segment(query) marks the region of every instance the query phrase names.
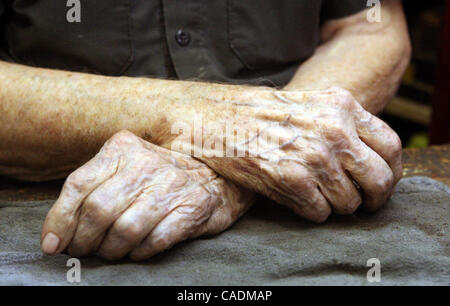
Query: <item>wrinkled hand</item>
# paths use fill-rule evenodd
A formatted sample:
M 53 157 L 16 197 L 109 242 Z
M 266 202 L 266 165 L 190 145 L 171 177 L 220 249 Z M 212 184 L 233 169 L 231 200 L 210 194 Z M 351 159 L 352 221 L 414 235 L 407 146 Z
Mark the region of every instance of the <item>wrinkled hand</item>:
M 133 259 L 138 260 L 145 259 L 172 246 L 181 241 L 201 235 L 218 233 L 226 229 L 247 210 L 253 201 L 253 195 L 224 180 L 204 164 L 188 156 L 161 148 L 144 141 L 129 132 L 123 131 L 112 137 L 94 158 L 73 173 L 67 178 L 59 198 L 49 212 L 42 230 L 42 248 L 45 253 L 56 254 L 67 250 L 70 255 L 78 257 L 96 252 L 101 256 L 108 259 L 118 259 L 128 254 Z
M 242 157 L 217 157 L 212 148 L 207 155 L 198 157 L 218 173 L 243 186 L 265 195 L 279 203 L 289 206 L 298 214 L 308 219 L 318 222 L 323 222 L 333 210 L 340 214 L 351 214 L 361 205 L 363 195 L 363 204 L 367 210 L 376 210 L 386 202 L 402 174 L 401 155 L 401 142 L 395 132 L 386 124 L 362 108 L 348 91 L 336 88 L 324 91 L 299 91 L 295 92 L 263 90 L 250 93 L 240 99 L 238 103 L 216 99 L 214 106 L 224 108 L 216 118 L 204 120 L 208 124 L 207 120 L 233 124 L 237 130 L 246 131 L 246 138 L 233 142 L 231 151 L 240 152 Z M 222 140 L 212 133 L 207 135 L 206 143 L 217 143 L 221 144 Z M 175 139 L 174 147 L 180 146 L 182 141 Z M 275 144 L 271 139 L 280 139 Z

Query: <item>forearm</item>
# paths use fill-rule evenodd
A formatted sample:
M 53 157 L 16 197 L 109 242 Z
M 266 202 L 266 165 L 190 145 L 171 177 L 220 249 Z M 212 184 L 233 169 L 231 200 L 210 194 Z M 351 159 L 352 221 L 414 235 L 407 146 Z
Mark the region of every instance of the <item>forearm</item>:
M 295 76 L 285 88 L 289 90 L 296 90 L 324 89 L 335 86 L 349 90 L 362 106 L 367 110 L 373 113 L 378 113 L 385 107 L 395 93 L 402 75 L 409 61 L 411 49 L 400 1 L 383 1 L 381 7 L 381 22 L 368 23 L 365 11 L 345 19 L 329 22 L 324 25 L 322 31 L 322 44 L 311 58 L 301 65 Z
M 171 135 L 171 125 L 175 122 L 190 117 L 208 104 L 206 96 L 226 97 L 230 93 L 242 89 L 241 87 L 187 82 L 125 77 L 114 78 L 94 75 L 36 68 L 0 62 L 0 111 L 2 115 L 0 123 L 0 174 L 7 175 L 21 179 L 39 180 L 63 177 L 94 155 L 108 138 L 122 129 L 127 129 L 139 136 L 155 144 L 168 146 L 171 138 L 177 135 Z

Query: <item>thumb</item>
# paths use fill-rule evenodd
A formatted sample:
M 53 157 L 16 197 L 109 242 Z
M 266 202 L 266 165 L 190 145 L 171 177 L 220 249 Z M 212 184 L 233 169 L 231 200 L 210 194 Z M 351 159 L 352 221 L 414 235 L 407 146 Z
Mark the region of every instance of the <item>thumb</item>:
M 110 158 L 104 158 L 98 155 L 91 160 L 68 177 L 63 187 L 59 197 L 48 213 L 43 226 L 41 236 L 41 248 L 43 252 L 49 255 L 54 255 L 60 253 L 66 249 L 73 237 L 77 228 L 79 216 L 82 204 L 88 195 L 104 182 L 114 175 L 117 170 L 118 159 Z

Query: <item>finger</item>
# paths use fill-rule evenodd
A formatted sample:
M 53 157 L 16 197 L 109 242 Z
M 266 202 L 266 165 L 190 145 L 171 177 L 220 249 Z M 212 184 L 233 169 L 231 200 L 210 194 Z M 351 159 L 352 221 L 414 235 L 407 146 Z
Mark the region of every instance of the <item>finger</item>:
M 306 198 L 303 199 L 297 202 L 293 209 L 294 213 L 304 218 L 317 223 L 323 223 L 328 218 L 332 211 L 330 206 L 325 198 L 316 185 L 313 185 L 305 194 Z
M 209 209 L 211 198 L 209 194 L 198 184 L 194 184 L 181 189 L 176 190 L 164 187 L 164 190 L 158 191 L 158 186 L 154 186 L 147 189 L 149 193 L 140 198 L 127 210 L 120 217 L 113 225 L 108 232 L 98 252 L 100 256 L 112 260 L 121 258 L 127 254 L 142 242 L 154 228 L 158 224 L 177 207 L 191 203 L 195 200 L 195 205 L 201 208 Z M 195 218 L 195 214 L 191 214 L 191 218 Z M 161 180 L 165 182 L 168 180 Z M 200 214 L 207 214 L 205 212 Z M 160 182 L 155 183 L 160 184 Z
M 318 183 L 320 190 L 332 207 L 335 213 L 344 215 L 351 214 L 360 206 L 362 199 L 360 194 L 354 184 L 337 163 L 330 159 L 328 167 L 323 168 L 319 168 L 323 171 L 318 172 L 316 176 L 320 179 Z
M 312 174 L 308 172 L 305 168 L 295 162 L 290 161 L 285 164 L 284 170 L 285 171 L 280 181 L 287 193 L 283 192 L 285 197 L 289 199 L 288 202 L 295 213 L 305 218 L 314 222 L 321 223 L 325 221 L 331 213 L 331 207 L 321 192 L 319 191 L 317 182 L 313 178 Z
M 191 237 L 204 222 L 208 219 L 206 215 L 201 218 L 192 218 L 189 206 L 180 206 L 174 210 L 156 226 L 153 230 L 144 240 L 140 245 L 130 252 L 129 257 L 134 260 L 142 260 L 147 259 L 161 252 L 170 248 L 174 245 Z
M 131 207 L 124 212 L 114 223 L 108 231 L 97 253 L 102 257 L 111 260 L 119 259 L 126 255 L 142 241 L 161 220 L 165 217 L 167 213 L 165 210 L 166 201 L 162 202 L 157 202 L 155 198 L 151 195 L 148 196 L 140 197 L 133 203 Z
M 70 175 L 66 180 L 59 197 L 49 212 L 44 223 L 41 236 L 41 247 L 43 252 L 50 255 L 56 254 L 61 252 L 65 249 L 72 239 L 78 223 L 79 213 L 81 205 L 86 197 L 96 188 L 111 177 L 117 171 L 119 160 L 101 151 L 95 157 Z
M 209 190 L 215 190 L 211 194 L 219 195 L 220 196 L 215 196 L 217 205 L 210 218 L 198 228 L 197 232 L 193 236 L 193 238 L 203 235 L 211 235 L 219 233 L 228 228 L 254 204 L 258 197 L 256 194 L 241 187 L 236 186 L 235 184 L 221 177 L 212 181 L 206 185 Z
M 397 134 L 384 122 L 378 118 L 363 110 L 359 112 L 359 118 L 356 119 L 356 125 L 359 136 L 363 142 L 367 144 L 370 148 L 381 156 L 391 168 L 394 176 L 394 185 L 402 178 L 402 146 L 401 141 Z
M 385 203 L 393 186 L 394 177 L 391 169 L 383 159 L 369 147 L 359 140 L 355 140 L 351 147 L 353 149 L 343 150 L 340 153 L 343 166 L 350 174 L 353 179 L 361 186 L 363 193 L 363 207 L 368 210 L 371 211 L 378 209 Z
M 140 192 L 150 180 L 151 174 L 139 167 L 134 167 L 129 165 L 120 171 L 110 179 L 105 182 L 90 194 L 85 200 L 81 210 L 78 226 L 68 249 L 70 255 L 79 257 L 88 255 L 95 251 L 108 229 L 132 203 L 138 196 Z

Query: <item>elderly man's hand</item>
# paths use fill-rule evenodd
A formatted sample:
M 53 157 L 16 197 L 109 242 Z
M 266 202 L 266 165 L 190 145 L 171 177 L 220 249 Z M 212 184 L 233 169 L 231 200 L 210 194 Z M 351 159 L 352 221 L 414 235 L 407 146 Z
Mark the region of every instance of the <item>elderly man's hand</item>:
M 128 132 L 124 131 L 117 134 L 108 141 L 94 158 L 69 176 L 57 201 L 48 214 L 42 232 L 42 250 L 48 254 L 56 254 L 67 250 L 70 255 L 79 257 L 94 253 L 108 259 L 118 259 L 128 254 L 132 259 L 139 260 L 148 258 L 183 240 L 201 235 L 218 233 L 228 227 L 247 210 L 253 201 L 253 195 L 224 180 L 204 164 L 188 156 L 158 147 L 143 140 Z
M 337 88 L 322 91 L 291 91 L 257 90 L 226 101 L 218 99 L 214 100 L 214 108 L 222 108 L 216 111 L 216 117 L 203 119 L 206 124 L 213 122 L 228 125 L 243 136 L 236 141 L 226 141 L 226 152 L 240 152 L 236 157 L 218 157 L 217 148 L 223 141 L 221 134 L 204 132 L 207 136 L 203 143 L 217 145 L 198 158 L 209 165 L 214 170 L 238 184 L 263 194 L 280 203 L 290 207 L 298 214 L 310 220 L 322 223 L 333 210 L 340 214 L 352 214 L 362 202 L 366 209 L 375 210 L 385 203 L 402 174 L 401 157 L 401 142 L 395 132 L 386 124 L 362 108 L 348 91 Z M 190 143 L 189 137 L 187 141 L 177 139 L 172 143 L 176 147 Z

